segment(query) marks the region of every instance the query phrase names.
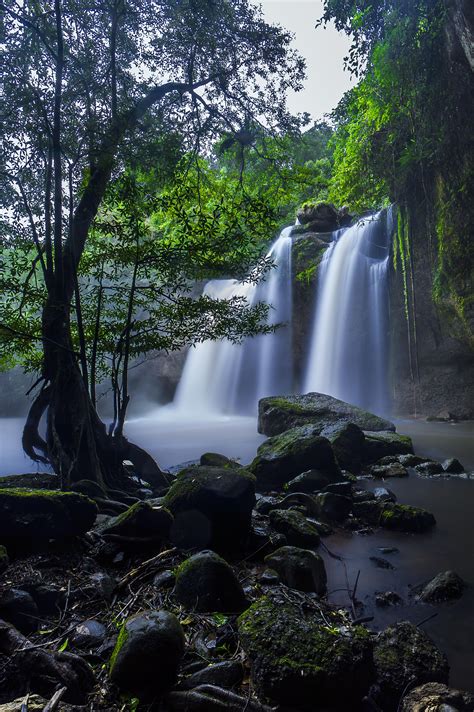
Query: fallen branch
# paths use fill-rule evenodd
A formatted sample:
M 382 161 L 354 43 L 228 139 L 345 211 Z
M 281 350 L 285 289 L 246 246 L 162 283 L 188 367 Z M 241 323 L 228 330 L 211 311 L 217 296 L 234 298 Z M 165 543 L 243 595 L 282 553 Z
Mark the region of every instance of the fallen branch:
M 121 590 L 131 583 L 134 579 L 146 572 L 163 559 L 176 552 L 176 548 L 171 548 L 160 553 L 144 562 L 136 568 L 127 573 L 117 584 L 116 590 Z

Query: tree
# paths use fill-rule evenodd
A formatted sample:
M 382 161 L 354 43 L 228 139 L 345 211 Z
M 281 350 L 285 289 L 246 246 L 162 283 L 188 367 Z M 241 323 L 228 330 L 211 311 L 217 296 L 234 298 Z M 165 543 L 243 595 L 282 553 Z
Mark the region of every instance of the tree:
M 196 150 L 224 128 L 236 134 L 250 117 L 264 123 L 267 131 L 293 123 L 284 108 L 287 87 L 299 88 L 304 64 L 289 48 L 290 34 L 264 22 L 260 12 L 243 0 L 100 0 L 86 7 L 71 0 L 1 3 L 0 43 L 3 67 L 1 103 L 2 131 L 0 170 L 2 177 L 1 202 L 5 212 L 1 235 L 8 236 L 15 227 L 28 236 L 36 252 L 32 266 L 34 275 L 39 268 L 47 293 L 41 316 L 42 356 L 42 386 L 31 407 L 24 430 L 23 447 L 31 458 L 50 462 L 65 486 L 85 476 L 109 487 L 121 480 L 124 459 L 132 460 L 138 472 L 149 479 L 160 472 L 148 456 L 122 436 L 107 433 L 92 404 L 71 338 L 71 306 L 78 289 L 78 274 L 93 222 L 111 181 L 135 154 L 146 155 L 155 131 L 180 133 L 187 148 Z M 42 439 L 37 428 L 45 411 L 47 415 L 47 439 Z

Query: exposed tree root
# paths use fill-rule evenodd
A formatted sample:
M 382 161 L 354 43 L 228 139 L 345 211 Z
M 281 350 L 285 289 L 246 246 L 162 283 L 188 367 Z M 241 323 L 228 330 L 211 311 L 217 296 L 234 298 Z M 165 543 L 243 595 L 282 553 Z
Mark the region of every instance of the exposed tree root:
M 244 712 L 272 712 L 274 708 L 264 705 L 257 701 L 249 698 L 247 699 L 228 690 L 212 685 L 201 685 L 189 691 L 172 692 L 168 696 L 167 701 L 170 710 L 177 711 L 183 710 L 189 712 Z

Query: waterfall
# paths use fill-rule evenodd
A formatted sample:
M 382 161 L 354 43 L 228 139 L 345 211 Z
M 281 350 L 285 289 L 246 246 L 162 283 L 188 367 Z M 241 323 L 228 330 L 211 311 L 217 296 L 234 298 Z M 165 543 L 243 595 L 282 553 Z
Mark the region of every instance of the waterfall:
M 212 280 L 205 285 L 204 293 L 215 299 L 222 299 L 237 296 L 244 296 L 250 305 L 261 301 L 271 305 L 268 317 L 268 324 L 285 324 L 273 333 L 249 339 L 237 345 L 226 340 L 201 342 L 189 350 L 173 404 L 175 409 L 187 416 L 203 416 L 227 414 L 255 414 L 259 399 L 265 396 L 289 393 L 292 388 L 291 330 L 289 323 L 291 319 L 291 227 L 284 229 L 269 251 L 267 256 L 273 260 L 274 266 L 259 285 L 238 282 L 234 280 Z
M 389 407 L 387 386 L 388 284 L 388 267 L 390 238 L 393 230 L 391 209 L 363 219 L 351 227 L 334 232 L 332 241 L 319 266 L 316 304 L 304 384 L 304 392 L 314 391 L 324 393 L 380 414 L 386 413 Z

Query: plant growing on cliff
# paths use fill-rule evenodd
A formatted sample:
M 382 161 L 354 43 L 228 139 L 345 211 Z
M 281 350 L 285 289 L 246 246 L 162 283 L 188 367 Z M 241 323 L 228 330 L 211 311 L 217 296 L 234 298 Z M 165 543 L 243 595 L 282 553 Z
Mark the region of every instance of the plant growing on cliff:
M 3 4 L 0 43 L 3 67 L 1 100 L 2 136 L 0 148 L 1 200 L 4 211 L 0 233 L 7 245 L 15 231 L 35 250 L 28 277 L 45 290 L 42 311 L 35 333 L 42 342 L 41 387 L 28 415 L 23 438 L 24 451 L 34 459 L 49 461 L 65 485 L 86 475 L 109 487 L 121 480 L 123 460 L 129 459 L 140 473 L 145 454 L 122 436 L 107 433 L 93 406 L 73 342 L 71 319 L 73 303 L 78 297 L 78 276 L 93 224 L 111 181 L 119 176 L 126 163 L 145 161 L 157 135 L 180 134 L 186 149 L 194 150 L 225 129 L 236 135 L 250 116 L 263 118 L 270 130 L 293 124 L 285 109 L 285 89 L 299 87 L 304 64 L 289 48 L 290 36 L 279 28 L 265 24 L 259 11 L 244 0 L 167 0 L 163 2 L 136 0 L 102 0 L 85 8 L 67 0 Z M 47 413 L 46 439 L 39 434 L 39 421 Z M 147 479 L 153 475 L 147 457 Z

